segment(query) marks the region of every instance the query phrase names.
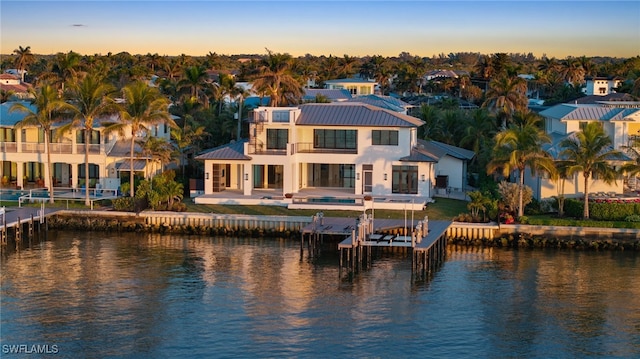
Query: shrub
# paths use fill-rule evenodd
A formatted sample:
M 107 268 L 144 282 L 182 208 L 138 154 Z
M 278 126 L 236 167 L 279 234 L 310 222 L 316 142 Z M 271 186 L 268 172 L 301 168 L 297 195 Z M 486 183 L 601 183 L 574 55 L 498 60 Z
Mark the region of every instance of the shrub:
M 640 222 L 640 215 L 635 214 L 633 215 L 627 216 L 625 219 L 626 222 Z
M 119 211 L 124 211 L 133 212 L 134 210 L 134 198 L 130 197 L 122 197 L 115 199 L 112 201 L 114 210 Z

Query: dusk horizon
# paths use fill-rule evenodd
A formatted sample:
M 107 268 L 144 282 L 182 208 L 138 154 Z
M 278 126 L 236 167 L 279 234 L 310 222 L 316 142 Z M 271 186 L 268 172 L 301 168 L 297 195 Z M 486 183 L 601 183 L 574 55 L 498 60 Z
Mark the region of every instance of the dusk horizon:
M 20 46 L 29 46 L 33 54 L 48 55 L 73 51 L 83 55 L 102 55 L 126 52 L 133 55 L 156 54 L 163 56 L 205 56 L 209 51 L 222 55 L 260 55 L 270 51 L 298 56 L 378 56 L 392 57 L 404 52 L 421 57 L 430 57 L 451 53 L 531 53 L 536 57 L 600 57 L 628 58 L 640 55 L 640 37 L 640 2 L 632 1 L 565 1 L 559 2 L 537 1 L 403 1 L 395 2 L 373 1 L 322 2 L 314 1 L 291 2 L 283 1 L 139 1 L 133 2 L 77 1 L 1 1 L 0 53 L 7 56 Z

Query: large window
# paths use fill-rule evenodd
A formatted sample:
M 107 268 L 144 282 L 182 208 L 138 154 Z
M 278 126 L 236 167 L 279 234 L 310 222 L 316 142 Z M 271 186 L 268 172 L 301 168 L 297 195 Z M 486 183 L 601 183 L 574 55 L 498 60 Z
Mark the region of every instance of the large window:
M 314 131 L 314 148 L 329 149 L 350 149 L 357 150 L 357 130 L 328 130 L 318 129 Z
M 402 166 L 393 166 L 392 171 L 392 193 L 417 194 L 418 192 L 418 166 L 413 166 L 404 165 Z
M 288 111 L 273 111 L 272 114 L 272 121 L 275 122 L 289 122 L 290 112 Z
M 100 132 L 96 130 L 92 130 L 91 132 L 89 142 L 90 140 L 90 144 L 100 144 Z M 80 130 L 76 132 L 76 143 L 80 144 L 84 144 L 85 142 L 85 135 L 84 137 L 85 132 L 84 130 Z
M 16 142 L 15 135 L 15 130 L 11 128 L 0 128 L 0 142 Z
M 267 129 L 267 149 L 276 150 L 285 150 L 288 142 L 288 129 Z
M 372 145 L 391 145 L 398 146 L 398 130 L 372 130 Z
M 308 169 L 309 186 L 314 187 L 355 188 L 355 165 L 351 164 L 319 164 L 309 164 Z

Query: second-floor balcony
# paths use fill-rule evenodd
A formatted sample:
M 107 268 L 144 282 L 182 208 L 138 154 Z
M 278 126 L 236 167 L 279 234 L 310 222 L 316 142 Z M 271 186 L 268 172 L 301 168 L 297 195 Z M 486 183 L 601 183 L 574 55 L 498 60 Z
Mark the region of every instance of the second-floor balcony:
M 301 153 L 333 154 L 357 154 L 358 150 L 355 148 L 325 148 L 317 147 L 312 143 L 301 142 L 297 143 L 287 144 L 291 150 L 290 154 Z M 262 143 L 249 143 L 248 148 L 249 154 L 260 155 L 287 155 L 287 148 L 272 148 Z
M 324 147 L 318 147 L 314 145 L 314 143 L 299 142 L 292 145 L 292 153 L 321 153 L 344 154 L 358 154 L 358 148 L 338 148 L 338 146 L 332 148 Z
M 0 152 L 9 153 L 45 153 L 45 144 L 36 142 L 24 142 L 20 143 L 12 142 L 0 142 Z M 51 154 L 71 154 L 75 153 L 80 154 L 84 154 L 86 145 L 84 144 L 60 143 L 49 143 L 49 150 Z M 99 154 L 104 153 L 104 145 L 98 144 L 89 144 L 88 149 L 90 154 Z M 75 145 L 75 151 L 73 150 Z

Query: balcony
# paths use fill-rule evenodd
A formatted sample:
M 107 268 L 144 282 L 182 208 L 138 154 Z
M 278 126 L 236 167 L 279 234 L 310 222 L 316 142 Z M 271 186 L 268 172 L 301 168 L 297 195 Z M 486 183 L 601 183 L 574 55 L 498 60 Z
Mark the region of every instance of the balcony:
M 19 147 L 21 153 L 45 153 L 45 143 L 29 142 L 23 142 L 19 144 L 15 142 L 0 142 L 0 152 L 9 153 L 17 153 Z M 73 153 L 73 143 L 50 143 L 49 149 L 51 154 L 69 154 Z M 89 144 L 89 154 L 98 154 L 102 153 L 101 149 L 102 145 L 100 144 Z M 84 154 L 85 148 L 85 144 L 76 144 L 76 154 Z
M 322 153 L 341 154 L 358 154 L 358 149 L 356 148 L 351 149 L 347 148 L 316 148 L 313 143 L 294 143 L 292 150 L 292 154 L 297 153 L 317 153 L 324 154 Z

